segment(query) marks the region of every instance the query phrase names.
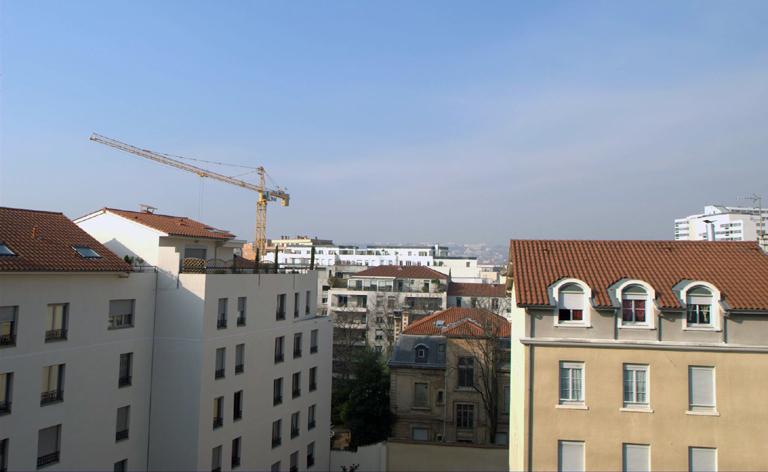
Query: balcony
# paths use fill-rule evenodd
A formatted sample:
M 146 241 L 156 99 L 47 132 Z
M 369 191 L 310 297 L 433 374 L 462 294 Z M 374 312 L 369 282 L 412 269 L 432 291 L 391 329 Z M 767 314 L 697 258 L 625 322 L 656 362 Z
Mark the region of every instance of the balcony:
M 14 334 L 6 334 L 8 335 L 4 335 L 0 336 L 0 346 L 15 346 L 16 344 L 16 335 Z
M 119 378 L 118 387 L 123 387 L 132 385 L 132 376 L 123 376 Z
M 237 325 L 238 327 L 247 325 L 246 324 L 246 318 L 243 316 L 237 318 Z
M 273 437 L 272 440 L 272 448 L 274 448 L 281 445 L 281 438 L 279 437 Z
M 311 382 L 309 385 L 309 391 L 315 391 L 317 388 L 317 383 L 315 382 Z
M 313 466 L 315 462 L 314 456 L 315 455 L 311 454 L 307 456 L 307 466 L 308 468 Z
M 215 429 L 223 426 L 223 417 L 218 417 L 213 419 L 213 428 Z
M 123 439 L 128 439 L 129 435 L 129 430 L 127 429 L 124 430 L 116 432 L 116 441 L 125 440 Z
M 3 401 L 1 402 L 0 403 L 0 415 L 3 415 L 11 413 L 11 402 L 9 401 Z
M 235 366 L 235 373 L 238 374 L 243 373 L 244 371 L 244 364 L 239 364 Z
M 231 468 L 235 468 L 240 466 L 241 462 L 241 461 L 240 457 L 232 457 L 231 466 Z
M 310 354 L 313 354 L 318 352 L 318 346 L 315 345 L 310 347 Z
M 55 390 L 41 393 L 41 399 L 40 403 L 41 405 L 63 401 L 63 390 Z
M 293 358 L 298 358 L 302 357 L 302 351 L 299 347 L 299 349 L 294 349 L 293 354 Z
M 227 319 L 225 318 L 219 318 L 217 321 L 217 329 L 223 329 L 227 327 Z
M 58 341 L 67 339 L 67 329 L 59 329 L 57 330 L 50 330 L 46 331 L 45 336 L 45 342 Z
M 278 353 L 280 354 L 275 354 L 275 362 L 276 364 L 284 361 L 284 353 Z
M 292 439 L 299 436 L 299 429 L 297 428 L 291 428 L 291 439 Z
M 215 379 L 225 378 L 225 369 L 219 369 L 215 371 Z
M 286 318 L 286 314 L 285 310 L 278 309 L 276 312 L 276 320 L 285 320 Z
M 308 425 L 308 429 L 310 430 L 315 428 L 316 424 L 316 421 L 314 420 L 310 421 L 309 421 Z
M 301 389 L 299 388 L 294 388 L 292 392 L 292 398 L 295 398 L 300 397 L 301 393 Z
M 53 453 L 37 457 L 37 467 L 39 468 L 49 464 L 55 463 L 59 461 L 60 452 L 58 451 Z

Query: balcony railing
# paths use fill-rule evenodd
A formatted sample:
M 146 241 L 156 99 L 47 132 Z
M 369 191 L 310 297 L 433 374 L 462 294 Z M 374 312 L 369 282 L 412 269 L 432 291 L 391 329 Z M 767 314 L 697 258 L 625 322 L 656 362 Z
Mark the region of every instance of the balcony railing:
M 236 256 L 230 260 L 225 260 L 215 259 L 207 260 L 196 258 L 186 258 L 181 261 L 180 266 L 180 273 L 185 274 L 204 274 L 208 275 L 219 274 L 286 274 L 309 273 L 309 265 L 294 264 L 288 265 L 281 264 L 276 269 L 273 264 L 269 262 L 263 262 L 258 265 L 252 260 Z
M 219 318 L 217 321 L 217 329 L 222 329 L 227 327 L 227 319 L 225 318 Z
M 212 468 L 212 472 L 221 472 L 221 467 L 219 466 L 220 467 Z
M 41 405 L 56 402 L 63 401 L 63 390 L 55 390 L 41 393 Z
M 246 318 L 243 316 L 237 318 L 237 326 L 245 326 L 246 324 Z
M 238 410 L 240 411 L 235 411 L 233 416 L 234 420 L 238 420 L 242 419 L 242 410 Z
M 6 334 L 8 335 L 4 335 L 0 336 L 0 346 L 15 346 L 16 344 L 16 335 L 14 334 Z
M 239 467 L 241 463 L 241 461 L 240 457 L 232 457 L 231 466 L 231 468 Z
M 308 429 L 314 429 L 316 425 L 316 421 L 314 420 L 308 422 Z
M 3 401 L 1 402 L 0 403 L 0 415 L 7 414 L 11 413 L 11 402 L 9 401 Z
M 119 378 L 119 387 L 130 386 L 132 383 L 132 376 L 124 376 Z
M 284 360 L 284 353 L 279 353 L 281 354 L 275 354 L 275 363 L 283 362 Z
M 37 457 L 37 468 L 50 464 L 55 463 L 59 461 L 60 452 L 58 451 L 53 453 Z
M 235 372 L 236 374 L 243 373 L 244 371 L 244 364 L 239 364 L 235 366 Z
M 67 339 L 67 329 L 58 329 L 56 330 L 50 330 L 46 331 L 45 336 L 45 341 L 48 342 L 50 341 L 65 340 Z
M 310 354 L 313 354 L 318 352 L 318 346 L 315 345 L 310 347 Z
M 217 369 L 215 372 L 215 379 L 225 378 L 225 369 Z
M 223 426 L 223 417 L 218 417 L 213 419 L 213 429 Z
M 313 391 L 317 389 L 317 383 L 315 382 L 311 382 L 309 385 L 309 391 Z
M 290 468 L 290 472 L 298 472 L 298 466 L 291 466 Z
M 274 396 L 273 399 L 273 406 L 276 405 L 278 405 L 282 403 L 282 395 L 278 395 L 280 396 Z
M 299 429 L 297 428 L 291 428 L 291 437 L 292 439 L 298 436 L 299 436 Z
M 299 347 L 299 349 L 294 349 L 293 352 L 293 356 L 294 358 L 298 358 L 302 357 L 302 351 Z
M 310 306 L 307 305 L 305 308 L 305 315 L 310 315 Z
M 294 388 L 292 392 L 292 398 L 296 398 L 300 396 L 301 395 L 301 391 L 300 388 Z
M 281 310 L 280 309 L 276 310 L 276 320 L 285 320 L 286 316 L 286 314 L 285 310 Z
M 298 318 L 299 316 L 299 310 L 300 309 L 296 308 L 294 310 L 294 318 Z
M 129 430 L 127 429 L 124 430 L 116 432 L 116 441 L 121 441 L 119 440 L 127 439 L 129 436 Z
M 307 456 L 307 467 L 311 467 L 313 466 L 315 462 L 314 456 L 315 455 L 311 454 Z
M 280 445 L 281 445 L 281 437 L 273 437 L 272 440 L 272 447 L 274 448 Z

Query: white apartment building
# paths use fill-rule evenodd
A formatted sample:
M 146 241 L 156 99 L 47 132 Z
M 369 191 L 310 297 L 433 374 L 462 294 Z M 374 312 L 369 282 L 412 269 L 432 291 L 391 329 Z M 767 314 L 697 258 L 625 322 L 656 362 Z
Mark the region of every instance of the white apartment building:
M 675 240 L 702 240 L 731 241 L 754 241 L 759 239 L 758 233 L 768 231 L 768 208 L 741 207 L 717 205 L 704 206 L 704 213 L 690 216 L 675 220 Z M 762 217 L 762 229 L 761 226 L 761 215 Z
M 120 262 L 119 274 L 89 271 L 89 278 L 103 280 L 100 285 L 70 273 L 56 275 L 25 272 L 22 276 L 7 267 L 15 256 L 0 256 L 3 320 L 11 307 L 16 318 L 12 328 L 18 345 L 0 348 L 1 372 L 13 374 L 5 378 L 6 398 L 17 397 L 10 414 L 0 417 L 3 458 L 11 469 L 33 469 L 51 448 L 57 459 L 37 467 L 61 470 L 261 470 L 325 470 L 329 459 L 328 433 L 331 380 L 331 319 L 316 316 L 316 273 L 266 274 L 233 257 L 234 235 L 185 218 L 104 208 L 75 221 L 85 232 L 68 222 L 102 258 Z M 55 307 L 63 303 L 69 338 L 63 342 L 34 343 L 26 339 L 35 324 L 43 325 L 41 304 L 48 304 L 48 323 L 58 330 Z M 64 365 L 49 377 L 58 389 L 67 391 L 63 401 L 56 399 L 55 389 L 43 392 L 41 401 L 52 397 L 51 405 L 32 405 L 30 388 L 39 388 L 40 374 L 31 374 L 41 366 L 23 364 L 35 361 L 38 365 Z M 154 268 L 137 273 L 119 259 L 123 256 L 139 257 Z M 7 240 L 8 229 L 16 226 L 16 216 L 0 227 L 0 240 Z M 13 418 L 24 418 L 28 426 L 7 428 Z M 39 252 L 14 241 L 23 256 Z M 66 254 L 72 243 L 59 243 Z M 86 332 L 74 336 L 75 325 Z M 123 354 L 133 354 L 127 364 Z

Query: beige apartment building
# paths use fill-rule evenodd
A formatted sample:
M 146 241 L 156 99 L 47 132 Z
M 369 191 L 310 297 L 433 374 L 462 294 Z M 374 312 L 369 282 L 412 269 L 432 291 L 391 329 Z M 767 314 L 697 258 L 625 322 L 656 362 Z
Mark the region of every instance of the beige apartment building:
M 511 240 L 508 285 L 512 300 L 512 359 L 510 433 L 510 470 L 767 470 L 768 458 L 762 444 L 768 417 L 768 405 L 762 400 L 768 385 L 768 267 L 768 258 L 754 242 L 666 241 L 551 241 Z

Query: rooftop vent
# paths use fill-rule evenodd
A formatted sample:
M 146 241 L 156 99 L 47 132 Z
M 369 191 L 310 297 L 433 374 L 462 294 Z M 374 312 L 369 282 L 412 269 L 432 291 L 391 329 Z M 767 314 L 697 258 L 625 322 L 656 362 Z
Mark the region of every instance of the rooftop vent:
M 444 326 L 445 322 L 444 320 L 438 320 L 434 322 L 434 326 L 440 328 Z
M 149 205 L 141 204 L 140 203 L 141 213 L 147 213 L 154 214 L 154 211 L 158 209 L 157 208 Z

